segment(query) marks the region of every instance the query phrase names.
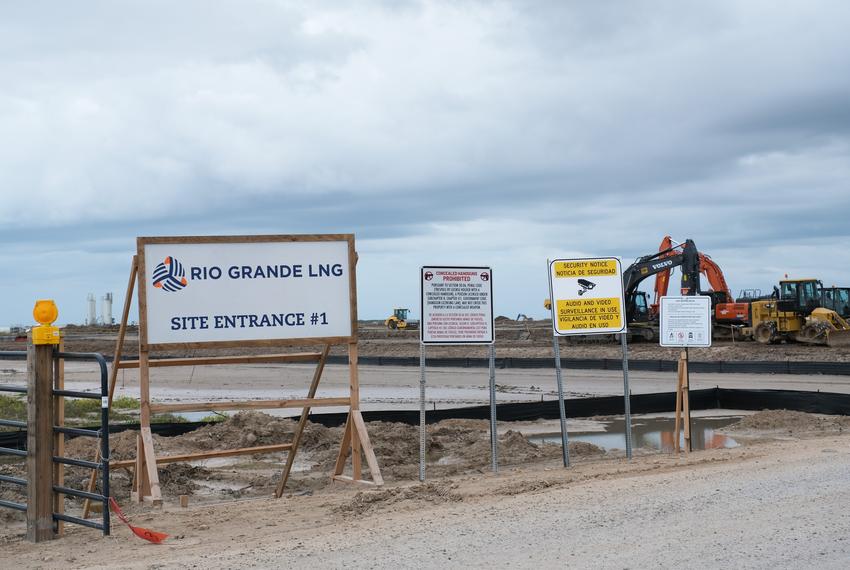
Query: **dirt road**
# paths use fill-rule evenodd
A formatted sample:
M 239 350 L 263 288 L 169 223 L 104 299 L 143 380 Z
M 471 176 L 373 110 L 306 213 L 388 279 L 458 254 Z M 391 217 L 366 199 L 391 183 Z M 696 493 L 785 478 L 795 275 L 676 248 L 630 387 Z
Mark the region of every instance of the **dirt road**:
M 850 555 L 850 435 L 832 434 L 798 440 L 776 440 L 734 449 L 705 451 L 677 458 L 670 455 L 642 456 L 631 462 L 609 459 L 580 461 L 567 471 L 554 462 L 507 470 L 497 476 L 486 474 L 433 480 L 426 485 L 393 486 L 363 492 L 346 485 L 334 485 L 309 496 L 293 496 L 280 501 L 262 499 L 180 508 L 167 505 L 164 511 L 134 515 L 133 523 L 169 533 L 173 536 L 165 545 L 153 546 L 134 538 L 124 527 L 116 526 L 113 536 L 103 540 L 87 529 L 73 529 L 65 539 L 33 546 L 7 534 L 0 555 L 4 567 L 43 568 L 109 567 L 140 568 L 247 568 L 348 567 L 437 568 L 451 567 L 618 568 L 664 567 L 747 568 L 846 568 Z
M 311 377 L 313 365 L 277 365 L 225 366 L 186 368 L 160 368 L 152 372 L 152 395 L 155 401 L 204 401 L 303 397 Z M 384 366 L 359 366 L 363 409 L 419 409 L 419 367 Z M 695 389 L 715 387 L 802 390 L 850 393 L 850 376 L 809 375 L 711 374 L 691 373 L 691 386 Z M 427 370 L 427 398 L 429 407 L 445 408 L 489 403 L 488 374 L 485 368 L 450 368 L 434 367 Z M 506 369 L 495 371 L 499 403 L 557 399 L 553 369 Z M 622 372 L 591 370 L 564 370 L 566 397 L 580 397 L 623 394 Z M 675 388 L 675 372 L 633 372 L 629 373 L 632 393 L 672 392 Z M 318 396 L 339 397 L 348 394 L 348 370 L 344 365 L 328 365 L 325 370 Z M 94 367 L 86 363 L 66 363 L 66 385 L 72 389 L 98 389 L 99 383 Z M 137 370 L 122 370 L 118 377 L 116 396 L 139 397 Z M 25 383 L 25 363 L 10 361 L 0 373 L 3 383 Z M 279 410 L 276 415 L 296 415 L 299 410 Z M 344 411 L 340 408 L 325 411 Z
M 764 345 L 751 341 L 714 340 L 711 348 L 691 348 L 691 358 L 695 361 L 786 361 L 850 362 L 850 351 L 844 348 L 792 343 Z M 525 357 L 552 358 L 552 335 L 550 321 L 518 322 L 498 319 L 496 323 L 496 348 L 498 357 Z M 381 323 L 361 321 L 358 331 L 359 355 L 364 356 L 395 356 L 418 357 L 420 350 L 418 330 L 404 330 L 388 331 Z M 97 352 L 112 356 L 115 346 L 117 328 L 70 327 L 64 328 L 67 351 Z M 563 358 L 597 358 L 619 359 L 621 355 L 619 343 L 600 337 L 585 339 L 561 339 Z M 678 350 L 661 347 L 655 342 L 630 342 L 629 351 L 631 359 L 677 359 Z M 487 358 L 489 348 L 480 346 L 428 346 L 428 357 L 468 357 Z M 127 356 L 138 354 L 138 337 L 136 327 L 131 326 L 124 343 L 123 354 Z M 206 356 L 222 354 L 215 348 L 172 352 L 176 356 Z M 21 350 L 24 346 L 10 337 L 0 337 L 0 350 Z M 344 355 L 347 347 L 340 345 L 332 347 L 331 354 Z M 236 349 L 240 353 L 259 352 L 263 349 Z

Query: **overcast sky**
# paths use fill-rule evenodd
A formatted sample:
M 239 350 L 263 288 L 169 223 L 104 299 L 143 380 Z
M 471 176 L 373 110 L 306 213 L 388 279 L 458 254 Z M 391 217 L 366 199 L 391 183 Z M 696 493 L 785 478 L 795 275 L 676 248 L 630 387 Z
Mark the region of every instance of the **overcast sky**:
M 119 313 L 137 235 L 354 232 L 357 237 L 360 317 L 381 318 L 394 306 L 418 306 L 418 266 L 425 264 L 492 264 L 497 314 L 544 316 L 547 257 L 620 255 L 626 263 L 657 248 L 663 235 L 691 239 L 723 267 L 732 289 L 769 288 L 784 275 L 820 277 L 828 285 L 850 283 L 850 3 L 841 1 L 405 2 L 240 2 L 5 2 L 0 14 L 0 326 L 30 322 L 33 301 L 42 296 L 58 300 L 61 322 L 83 322 L 86 293 L 114 292 Z

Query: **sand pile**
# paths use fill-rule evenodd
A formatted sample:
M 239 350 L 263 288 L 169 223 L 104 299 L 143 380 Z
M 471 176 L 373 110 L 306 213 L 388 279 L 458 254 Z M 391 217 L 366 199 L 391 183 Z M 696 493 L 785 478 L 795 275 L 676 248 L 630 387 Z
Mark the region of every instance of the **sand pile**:
M 789 433 L 822 432 L 840 431 L 850 428 L 850 417 L 840 416 L 824 416 L 788 410 L 765 410 L 743 418 L 738 422 L 727 427 L 725 431 L 780 431 Z
M 222 463 L 197 464 L 176 463 L 159 466 L 162 494 L 167 497 L 208 492 L 212 488 L 226 494 L 268 493 L 280 477 L 281 462 L 287 454 L 280 452 L 227 459 Z M 292 442 L 298 420 L 279 418 L 250 410 L 183 435 L 171 437 L 154 436 L 154 447 L 159 455 L 168 455 Z M 490 465 L 489 421 L 484 420 L 453 419 L 429 425 L 426 452 L 428 475 L 443 476 L 488 470 Z M 384 478 L 388 481 L 408 481 L 417 479 L 419 464 L 419 427 L 401 423 L 371 422 L 366 425 Z M 325 486 L 338 453 L 344 427 L 328 428 L 322 425 L 308 422 L 302 438 L 293 474 L 287 486 L 288 492 L 311 491 Z M 510 430 L 499 436 L 499 465 L 515 465 L 561 457 L 560 445 L 533 445 L 521 432 Z M 364 495 L 359 502 L 401 500 L 438 500 L 442 492 L 437 487 L 421 486 L 398 495 L 396 490 L 385 496 Z M 111 459 L 122 460 L 135 458 L 137 431 L 126 431 L 110 436 Z M 79 437 L 67 441 L 65 456 L 93 460 L 97 449 L 97 440 Z M 132 481 L 132 469 L 112 469 L 111 492 L 120 498 L 129 494 Z M 91 473 L 87 468 L 66 467 L 66 486 L 85 490 Z M 571 442 L 569 451 L 575 457 L 605 454 L 603 450 L 589 443 Z M 368 467 L 363 461 L 364 474 L 368 475 Z
M 428 503 L 433 504 L 462 501 L 462 496 L 455 491 L 458 485 L 453 485 L 437 483 L 428 483 L 409 487 L 393 488 L 370 491 L 358 492 L 352 500 L 337 507 L 335 511 L 348 515 L 359 515 L 374 510 L 405 502 L 424 504 Z

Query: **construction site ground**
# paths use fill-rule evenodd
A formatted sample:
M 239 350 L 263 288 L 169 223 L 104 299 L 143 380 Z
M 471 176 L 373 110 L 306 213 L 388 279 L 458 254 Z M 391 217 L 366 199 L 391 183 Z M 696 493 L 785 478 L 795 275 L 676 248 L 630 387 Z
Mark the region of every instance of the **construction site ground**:
M 487 422 L 449 420 L 430 427 L 428 479 L 424 485 L 416 481 L 417 439 L 414 427 L 374 423 L 368 425 L 388 482 L 382 489 L 327 482 L 327 461 L 335 452 L 339 433 L 312 424 L 305 445 L 304 461 L 317 462 L 314 468 L 297 472 L 289 493 L 277 501 L 270 496 L 279 462 L 256 458 L 226 466 L 166 466 L 162 472 L 167 499 L 162 509 L 127 506 L 133 524 L 170 534 L 164 545 L 146 544 L 117 521 L 109 539 L 89 529 L 69 528 L 63 539 L 34 545 L 21 540 L 22 523 L 9 517 L 0 527 L 0 561 L 8 568 L 224 568 L 375 567 L 418 568 L 508 566 L 552 568 L 727 567 L 750 568 L 789 567 L 845 568 L 850 552 L 850 440 L 848 419 L 788 412 L 758 412 L 725 429 L 742 445 L 677 455 L 640 448 L 630 462 L 620 452 L 573 444 L 570 469 L 563 469 L 558 445 L 535 446 L 509 425 L 500 426 L 501 472 L 489 473 Z M 167 443 L 156 441 L 162 447 L 198 448 L 213 439 L 220 445 L 238 445 L 251 433 L 261 442 L 281 435 L 294 422 L 251 413 Z M 226 472 L 254 473 L 255 484 L 226 493 Z M 180 508 L 174 499 L 177 492 L 191 494 L 189 508 Z M 218 493 L 200 492 L 204 481 L 220 486 Z M 126 483 L 117 480 L 115 493 L 119 498 L 127 492 Z M 115 454 L 125 453 L 126 442 L 119 436 Z
M 692 361 L 785 361 L 850 362 L 850 349 L 792 343 L 764 345 L 748 340 L 715 340 L 711 348 L 690 348 Z M 526 357 L 543 358 L 552 357 L 552 337 L 551 322 L 547 320 L 521 321 L 499 318 L 496 322 L 496 357 Z M 388 330 L 381 321 L 361 321 L 358 332 L 360 356 L 386 356 L 419 357 L 419 330 Z M 83 352 L 99 352 L 110 355 L 114 352 L 117 327 L 69 327 L 65 329 L 67 350 Z M 621 357 L 620 344 L 609 337 L 600 336 L 561 340 L 563 358 L 617 359 Z M 630 359 L 676 359 L 678 350 L 660 347 L 657 342 L 634 341 L 629 344 Z M 462 346 L 430 346 L 427 354 L 432 357 L 466 357 L 487 358 L 488 347 Z M 124 355 L 138 354 L 138 337 L 135 327 L 130 327 L 124 345 Z M 9 337 L 0 340 L 0 350 L 22 349 L 24 344 Z M 190 355 L 201 356 L 217 354 L 214 350 L 193 350 Z M 332 347 L 331 354 L 345 354 L 345 346 Z M 239 349 L 239 353 L 258 352 L 250 349 Z M 172 355 L 189 356 L 187 353 L 171 352 Z
M 740 445 L 679 455 L 648 448 L 636 448 L 634 460 L 627 461 L 622 450 L 571 441 L 571 468 L 562 468 L 560 445 L 531 443 L 529 436 L 557 431 L 557 421 L 499 423 L 500 473 L 490 474 L 489 423 L 481 420 L 448 420 L 428 426 L 427 483 L 418 484 L 419 435 L 417 426 L 373 421 L 367 425 L 387 485 L 376 489 L 329 482 L 343 430 L 309 423 L 285 497 L 271 498 L 286 456 L 281 453 L 170 464 L 159 468 L 165 502 L 161 509 L 129 503 L 131 472 L 119 468 L 112 475 L 112 492 L 135 524 L 172 535 L 164 545 L 141 542 L 115 519 L 111 538 L 101 538 L 97 531 L 69 526 L 63 539 L 35 545 L 23 541 L 24 521 L 16 512 L 0 509 L 0 567 L 45 568 L 108 567 L 146 568 L 221 567 L 444 567 L 448 566 L 631 567 L 684 565 L 690 567 L 845 567 L 850 555 L 850 484 L 850 419 L 773 410 L 743 415 L 739 424 L 723 429 Z M 201 401 L 303 397 L 313 369 L 309 364 L 155 368 L 151 380 L 154 402 Z M 158 453 L 166 455 L 289 442 L 296 421 L 276 415 L 246 411 L 182 436 L 154 438 Z M 418 408 L 419 368 L 396 366 L 360 366 L 363 409 Z M 775 388 L 850 393 L 850 376 L 691 373 L 691 387 Z M 489 400 L 487 369 L 434 367 L 427 370 L 429 409 L 482 404 Z M 556 398 L 553 369 L 505 369 L 496 371 L 498 402 L 548 400 Z M 615 371 L 564 370 L 567 397 L 622 394 L 622 373 Z M 361 335 L 361 354 L 418 356 L 416 331 L 390 334 L 373 326 Z M 807 360 L 846 361 L 846 353 L 825 347 L 765 346 L 736 342 L 733 349 L 750 351 L 750 360 L 770 360 L 761 351 L 795 350 L 811 355 Z M 76 332 L 67 336 L 67 350 L 113 352 L 115 331 Z M 631 372 L 632 392 L 673 392 L 676 380 L 673 372 Z M 91 364 L 66 362 L 66 386 L 71 389 L 97 389 L 98 378 Z M 317 396 L 346 395 L 348 387 L 347 368 L 329 364 Z M 533 339 L 501 340 L 496 350 L 535 350 L 527 356 L 551 356 L 551 344 Z M 136 434 L 128 430 L 112 437 L 112 459 L 133 458 Z M 619 357 L 618 344 L 572 345 L 562 351 L 587 350 L 582 357 Z M 138 372 L 124 369 L 118 376 L 117 396 L 138 397 Z M 25 363 L 7 360 L 0 365 L 0 382 L 24 383 Z M 486 349 L 472 347 L 428 348 L 436 356 L 486 356 Z M 70 440 L 66 455 L 87 458 L 94 453 L 91 440 Z M 569 420 L 570 432 L 595 430 L 609 417 Z M 84 489 L 88 473 L 69 467 L 66 485 Z M 21 477 L 24 464 L 4 459 L 0 473 Z M 24 501 L 17 489 L 3 486 L 0 499 Z M 654 358 L 675 358 L 678 352 L 651 346 Z M 189 495 L 189 508 L 179 507 L 178 495 Z M 135 339 L 128 339 L 127 354 L 136 354 Z M 79 503 L 68 500 L 69 512 L 79 512 Z M 641 358 L 636 342 L 631 357 Z

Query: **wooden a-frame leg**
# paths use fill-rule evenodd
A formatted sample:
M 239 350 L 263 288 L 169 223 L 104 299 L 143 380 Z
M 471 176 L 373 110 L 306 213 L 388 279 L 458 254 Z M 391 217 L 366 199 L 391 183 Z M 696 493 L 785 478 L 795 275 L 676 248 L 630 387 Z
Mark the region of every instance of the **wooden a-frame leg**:
M 137 442 L 137 455 L 135 481 L 132 497 L 135 502 L 150 501 L 157 507 L 162 504 L 162 500 L 155 455 L 153 449 L 153 442 L 150 428 L 141 427 Z
M 345 462 L 351 450 L 352 426 L 351 416 L 349 415 L 344 428 L 343 438 L 341 442 L 340 449 L 333 472 L 333 477 L 342 476 L 344 471 Z
M 383 485 L 383 480 L 377 460 L 367 432 L 365 422 L 359 410 L 353 410 L 351 414 L 355 428 L 357 438 L 360 441 L 365 458 L 369 467 L 372 479 L 375 485 Z
M 365 422 L 359 410 L 351 410 L 344 429 L 344 434 L 334 470 L 333 480 L 380 486 L 384 484 L 376 456 L 367 432 Z M 361 450 L 366 459 L 373 481 L 362 480 L 362 473 L 357 477 L 353 469 L 351 477 L 344 475 L 345 464 L 349 454 L 354 453 L 360 454 Z M 360 444 L 355 447 L 355 440 Z M 352 456 L 352 467 L 355 465 Z
M 287 454 L 287 459 L 275 492 L 275 497 L 279 499 L 282 495 L 290 474 L 303 432 L 306 426 L 311 407 L 306 405 L 302 410 L 301 416 L 294 435 L 292 445 Z M 315 371 L 308 393 L 307 398 L 311 399 L 315 397 L 319 383 L 330 348 L 330 345 L 325 345 Z

